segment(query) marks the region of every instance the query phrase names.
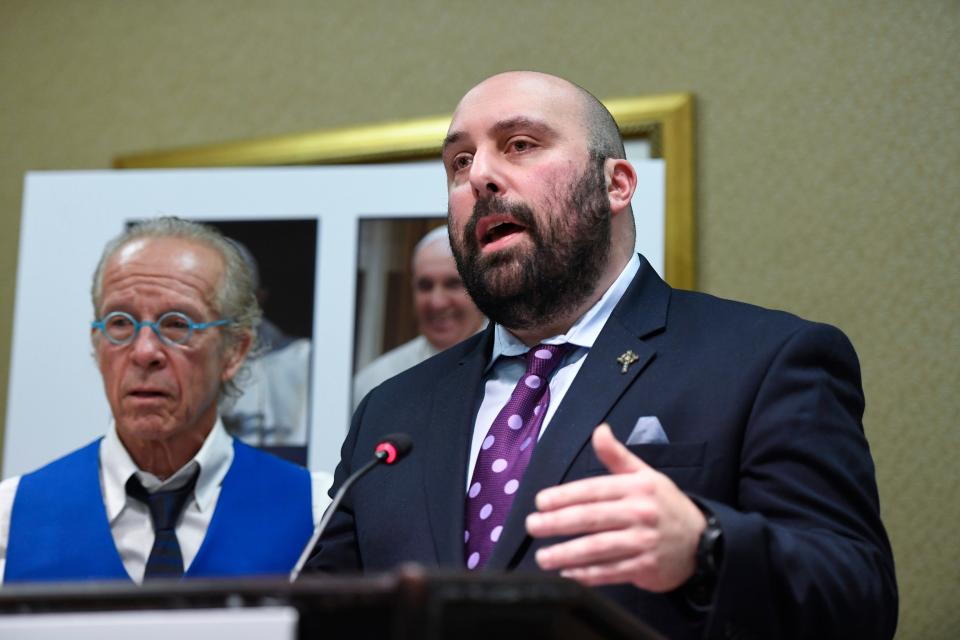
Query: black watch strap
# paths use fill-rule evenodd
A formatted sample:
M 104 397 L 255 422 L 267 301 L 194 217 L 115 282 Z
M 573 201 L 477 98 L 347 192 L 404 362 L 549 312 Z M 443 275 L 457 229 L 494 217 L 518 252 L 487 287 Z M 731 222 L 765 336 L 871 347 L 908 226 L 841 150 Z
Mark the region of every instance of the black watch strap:
M 707 524 L 699 540 L 696 555 L 696 566 L 695 575 L 716 579 L 722 559 L 723 543 L 723 533 L 716 518 L 713 514 L 705 513 Z
M 723 557 L 723 532 L 715 516 L 698 503 L 706 519 L 706 526 L 699 539 L 695 557 L 695 573 L 687 583 L 685 589 L 688 599 L 695 607 L 702 608 L 709 607 L 713 599 L 713 595 Z

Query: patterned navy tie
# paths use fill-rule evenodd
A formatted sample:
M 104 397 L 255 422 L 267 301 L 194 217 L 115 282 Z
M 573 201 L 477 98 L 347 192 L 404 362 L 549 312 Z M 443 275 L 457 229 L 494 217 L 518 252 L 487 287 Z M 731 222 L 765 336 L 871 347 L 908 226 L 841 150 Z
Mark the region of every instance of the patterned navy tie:
M 502 532 L 516 492 L 532 454 L 549 402 L 549 377 L 562 362 L 571 345 L 539 345 L 529 350 L 526 356 L 526 370 L 513 391 L 507 403 L 494 420 L 479 452 L 466 500 L 464 541 L 466 565 L 470 571 L 485 565 Z
M 134 473 L 125 485 L 128 495 L 149 506 L 155 536 L 155 540 L 147 561 L 144 577 L 144 581 L 159 578 L 179 578 L 183 576 L 184 566 L 180 546 L 174 529 L 187 501 L 194 489 L 199 473 L 198 467 L 186 484 L 176 489 L 148 493 Z

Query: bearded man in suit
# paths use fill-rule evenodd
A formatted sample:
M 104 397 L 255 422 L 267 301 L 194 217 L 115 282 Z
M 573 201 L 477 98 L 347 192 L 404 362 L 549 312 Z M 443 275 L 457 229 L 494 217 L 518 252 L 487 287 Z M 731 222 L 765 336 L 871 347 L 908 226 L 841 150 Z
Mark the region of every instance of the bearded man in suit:
M 540 73 L 514 72 L 495 75 L 468 91 L 455 111 L 442 151 L 448 184 L 450 236 L 461 277 L 477 305 L 492 321 L 485 331 L 375 388 L 358 409 L 343 447 L 334 488 L 368 459 L 380 435 L 406 430 L 416 444 L 409 458 L 395 468 L 377 470 L 358 483 L 335 514 L 308 567 L 313 571 L 387 570 L 403 562 L 471 570 L 552 571 L 593 586 L 669 637 L 892 637 L 896 625 L 897 595 L 891 550 L 880 517 L 873 465 L 862 427 L 863 400 L 857 356 L 840 330 L 783 313 L 670 288 L 635 250 L 635 227 L 630 204 L 637 182 L 612 116 L 594 96 L 566 80 Z

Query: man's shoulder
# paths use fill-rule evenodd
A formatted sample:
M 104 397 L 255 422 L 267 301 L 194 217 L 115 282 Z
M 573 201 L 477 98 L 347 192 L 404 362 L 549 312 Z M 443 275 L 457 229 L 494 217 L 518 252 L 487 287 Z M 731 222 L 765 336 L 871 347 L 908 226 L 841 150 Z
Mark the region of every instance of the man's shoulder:
M 388 379 L 404 371 L 428 358 L 433 353 L 429 343 L 423 335 L 417 337 L 395 348 L 380 356 L 358 371 L 354 377 L 354 384 L 355 404 L 372 389 Z
M 410 382 L 414 382 L 424 376 L 429 376 L 438 371 L 444 371 L 458 366 L 461 361 L 480 347 L 487 335 L 487 331 L 482 331 L 459 343 L 437 353 L 397 375 L 394 379 L 404 379 Z
M 670 319 L 686 316 L 697 318 L 706 316 L 712 318 L 715 324 L 739 324 L 744 322 L 759 323 L 788 329 L 805 327 L 820 323 L 806 319 L 789 311 L 765 307 L 752 303 L 726 298 L 703 292 L 674 289 L 670 300 Z
M 730 339 L 736 342 L 751 334 L 776 340 L 794 333 L 811 329 L 842 334 L 839 330 L 828 325 L 807 320 L 787 311 L 768 308 L 707 293 L 674 288 L 665 282 L 648 263 L 642 261 L 640 269 L 613 313 L 628 330 L 635 330 L 645 335 L 660 333 L 676 336 L 683 335 L 718 340 Z
M 309 470 L 302 466 L 282 458 L 270 452 L 259 449 L 232 437 L 234 450 L 234 459 L 232 465 L 255 466 L 260 474 L 264 472 L 268 473 L 272 472 L 284 474 L 301 474 L 306 478 L 309 474 Z
M 422 393 L 425 384 L 432 383 L 456 371 L 463 360 L 482 347 L 488 336 L 488 331 L 484 330 L 451 347 L 428 358 L 383 381 L 377 388 L 379 394 L 398 395 L 413 393 Z
M 378 357 L 358 372 L 357 377 L 370 376 L 379 376 L 387 372 L 392 372 L 387 377 L 412 366 L 424 360 L 430 352 L 427 347 L 428 343 L 425 337 L 421 335 L 385 353 Z
M 22 478 L 28 478 L 40 476 L 56 471 L 86 465 L 92 461 L 96 462 L 98 458 L 99 450 L 102 437 L 99 437 L 94 440 L 49 462 L 38 468 L 23 475 Z
M 768 308 L 749 303 L 723 298 L 705 293 L 673 289 L 667 317 L 667 331 L 690 336 L 698 336 L 716 345 L 750 345 L 757 350 L 766 346 L 775 348 L 797 338 L 817 344 L 826 344 L 853 349 L 849 340 L 842 330 L 830 324 L 806 319 L 787 311 Z

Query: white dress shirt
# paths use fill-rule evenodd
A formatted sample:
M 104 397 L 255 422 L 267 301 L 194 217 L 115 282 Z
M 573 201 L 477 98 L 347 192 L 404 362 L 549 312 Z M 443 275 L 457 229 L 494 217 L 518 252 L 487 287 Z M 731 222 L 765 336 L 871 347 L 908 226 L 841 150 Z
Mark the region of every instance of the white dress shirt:
M 175 488 L 185 485 L 198 465 L 200 470 L 193 494 L 186 504 L 176 530 L 185 568 L 189 567 L 199 550 L 213 515 L 224 478 L 233 460 L 234 453 L 232 440 L 219 419 L 193 459 L 164 481 L 138 468 L 121 442 L 113 423 L 102 441 L 99 452 L 101 489 L 112 536 L 126 571 L 136 584 L 142 583 L 146 565 L 155 537 L 147 505 L 127 495 L 125 485 L 130 476 L 136 474 L 147 492 Z M 12 505 L 20 479 L 16 476 L 0 483 L 0 576 L 4 571 Z M 319 521 L 329 501 L 326 494 L 333 481 L 329 473 L 312 472 L 312 509 L 314 525 Z
M 581 367 L 584 359 L 640 267 L 639 256 L 634 255 L 617 278 L 600 299 L 572 325 L 566 333 L 543 340 L 543 344 L 560 344 L 569 343 L 577 347 L 566 354 L 563 362 L 553 374 L 549 382 L 550 401 L 538 436 L 538 440 L 546 430 L 552 418 Z M 469 465 L 465 490 L 469 487 L 480 448 L 494 420 L 509 400 L 514 389 L 527 369 L 522 357 L 530 349 L 502 325 L 496 324 L 494 330 L 494 343 L 490 363 L 485 374 L 484 395 L 474 426 Z

